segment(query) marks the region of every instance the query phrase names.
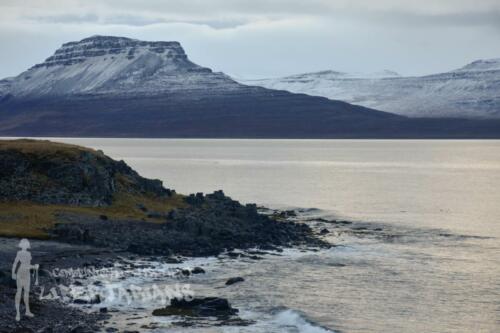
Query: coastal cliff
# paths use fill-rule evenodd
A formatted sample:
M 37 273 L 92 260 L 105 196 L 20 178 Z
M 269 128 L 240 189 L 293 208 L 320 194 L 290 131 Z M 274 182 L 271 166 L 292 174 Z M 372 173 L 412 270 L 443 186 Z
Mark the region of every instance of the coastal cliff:
M 0 141 L 0 236 L 42 238 L 129 251 L 140 254 L 170 255 L 175 254 L 198 256 L 218 254 L 222 251 L 239 248 L 284 246 L 302 243 L 321 244 L 306 225 L 280 221 L 258 213 L 256 205 L 250 204 L 244 205 L 226 196 L 221 190 L 207 195 L 200 193 L 184 196 L 164 187 L 161 181 L 143 178 L 123 161 L 116 161 L 107 156 L 103 152 L 77 146 L 38 140 Z

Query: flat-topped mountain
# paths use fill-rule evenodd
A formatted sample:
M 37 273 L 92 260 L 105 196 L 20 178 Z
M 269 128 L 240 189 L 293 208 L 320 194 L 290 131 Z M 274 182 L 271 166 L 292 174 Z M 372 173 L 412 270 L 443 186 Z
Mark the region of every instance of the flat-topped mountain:
M 224 74 L 214 72 L 191 62 L 179 42 L 150 42 L 121 37 L 93 36 L 80 41 L 66 43 L 43 62 L 34 66 L 17 76 L 0 80 L 0 136 L 59 136 L 82 137 L 203 137 L 246 138 L 312 138 L 449 137 L 500 137 L 500 125 L 488 122 L 474 123 L 460 121 L 422 120 L 415 122 L 400 116 L 336 100 L 241 84 Z M 374 73 L 373 77 L 398 75 L 387 71 L 383 73 Z M 341 74 L 326 74 L 346 77 Z
M 64 96 L 70 94 L 157 94 L 163 91 L 189 90 L 200 89 L 205 90 L 211 86 L 222 86 L 226 89 L 236 88 L 240 86 L 222 73 L 213 73 L 210 69 L 199 66 L 189 61 L 185 52 L 178 42 L 149 42 L 120 37 L 95 36 L 76 42 L 66 43 L 42 63 L 36 65 L 24 72 L 14 79 L 4 83 L 8 88 L 8 93 L 16 97 Z
M 314 96 L 322 96 L 401 115 L 415 117 L 439 117 L 500 118 L 500 59 L 491 59 L 475 61 L 459 69 L 450 72 L 419 77 L 402 77 L 391 71 L 382 71 L 379 75 L 367 74 L 351 74 L 333 71 L 325 71 L 293 75 L 281 78 L 254 80 L 240 80 L 241 83 L 260 86 L 272 89 L 281 89 L 296 93 L 303 93 Z

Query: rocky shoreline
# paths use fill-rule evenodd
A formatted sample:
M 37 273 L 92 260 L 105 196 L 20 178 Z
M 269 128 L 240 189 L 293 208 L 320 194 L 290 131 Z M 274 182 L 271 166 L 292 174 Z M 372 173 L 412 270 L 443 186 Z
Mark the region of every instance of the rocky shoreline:
M 101 300 L 98 294 L 87 300 L 71 297 L 62 301 L 56 291 L 67 288 L 69 284 L 86 282 L 53 276 L 53 269 L 73 269 L 86 268 L 99 269 L 127 265 L 137 257 L 156 262 L 181 263 L 180 257 L 201 257 L 226 255 L 231 258 L 261 259 L 260 255 L 270 250 L 299 246 L 323 248 L 332 246 L 318 237 L 310 227 L 290 220 L 294 212 L 279 212 L 263 215 L 254 204 L 243 205 L 219 191 L 206 195 L 200 193 L 184 196 L 164 187 L 160 181 L 143 178 L 122 161 L 114 161 L 102 152 L 82 147 L 35 140 L 0 141 L 0 267 L 0 310 L 1 332 L 69 332 L 80 333 L 101 331 L 109 316 L 105 307 L 89 312 L 70 304 L 99 304 Z M 16 285 L 11 276 L 11 268 L 20 238 L 29 238 L 32 242 L 32 263 L 40 265 L 39 286 L 33 286 L 30 303 L 37 316 L 16 322 L 13 301 Z M 238 312 L 231 308 L 227 300 L 207 299 L 193 303 L 174 303 L 193 314 L 202 314 L 208 311 L 206 301 L 215 307 L 215 311 L 227 311 L 229 321 L 239 326 L 244 323 L 233 316 Z M 178 270 L 179 275 L 203 274 L 203 268 L 199 267 L 194 270 Z M 227 284 L 242 282 L 236 277 Z M 113 332 L 118 330 L 108 326 L 105 331 Z
M 75 282 L 72 278 L 53 277 L 52 272 L 56 270 L 89 268 L 98 270 L 116 266 L 117 263 L 125 265 L 130 269 L 139 268 L 129 264 L 139 258 L 147 261 L 173 263 L 181 263 L 186 256 L 196 256 L 205 257 L 215 255 L 235 259 L 261 260 L 263 255 L 280 252 L 285 247 L 301 246 L 305 248 L 313 247 L 318 248 L 332 246 L 314 236 L 317 234 L 304 224 L 283 221 L 277 222 L 290 227 L 277 233 L 282 236 L 273 235 L 274 229 L 263 229 L 270 238 L 254 239 L 235 247 L 234 239 L 226 242 L 219 238 L 218 245 L 202 246 L 194 252 L 191 246 L 185 247 L 181 241 L 177 247 L 169 247 L 167 251 L 147 251 L 146 243 L 139 242 L 127 249 L 123 249 L 122 237 L 116 236 L 126 234 L 137 235 L 138 229 L 130 227 L 138 222 L 105 221 L 110 223 L 103 228 L 98 227 L 90 234 L 74 228 L 94 228 L 98 221 L 81 221 L 56 226 L 54 233 L 54 240 L 32 240 L 33 263 L 40 264 L 40 284 L 32 289 L 30 303 L 36 316 L 32 318 L 23 317 L 19 323 L 14 320 L 15 313 L 14 308 L 15 281 L 10 278 L 10 266 L 17 250 L 18 238 L 0 238 L 0 322 L 4 323 L 0 329 L 0 333 L 25 332 L 51 332 L 55 333 L 72 332 L 76 333 L 103 332 L 118 332 L 109 321 L 110 315 L 107 308 L 99 306 L 100 300 L 98 296 L 96 300 L 73 299 L 69 301 L 44 299 L 40 300 L 41 295 L 48 297 L 50 288 L 85 283 L 84 278 Z M 209 298 L 204 301 L 215 304 L 213 308 L 202 305 L 205 297 L 199 297 L 191 303 L 175 301 L 169 307 L 156 309 L 151 315 L 163 316 L 174 315 L 183 311 L 190 314 L 185 321 L 176 322 L 176 326 L 197 325 L 211 311 L 217 314 L 218 325 L 246 326 L 252 323 L 239 318 L 237 309 L 231 308 L 230 300 Z M 157 235 L 149 239 L 152 249 L 157 249 L 154 242 L 171 231 L 159 228 L 157 224 L 151 224 L 152 228 L 145 231 L 147 235 Z M 201 266 L 190 270 L 178 269 L 177 273 L 182 277 L 188 278 L 192 275 L 205 273 Z M 293 212 L 274 212 L 272 215 L 288 221 Z M 242 277 L 233 277 L 226 282 L 227 286 L 244 281 Z M 178 219 L 185 222 L 186 214 L 180 211 Z M 102 241 L 112 246 L 100 247 Z M 86 234 L 90 238 L 73 237 Z M 213 200 L 213 196 L 209 196 L 203 200 Z M 183 237 L 188 237 L 191 233 L 185 232 Z M 254 205 L 250 205 L 252 211 L 256 209 Z M 270 218 L 262 214 L 257 214 L 261 217 Z M 72 304 L 81 305 L 75 308 Z M 86 307 L 93 310 L 85 311 Z M 215 196 L 221 196 L 220 191 Z M 131 333 L 136 331 L 123 331 Z M 66 231 L 57 235 L 62 230 Z M 101 237 L 95 235 L 107 235 Z
M 74 244 L 83 244 L 109 248 L 130 252 L 141 255 L 162 255 L 205 256 L 216 255 L 236 248 L 241 249 L 254 248 L 271 249 L 277 246 L 291 246 L 307 244 L 314 246 L 329 246 L 315 237 L 308 225 L 284 221 L 277 221 L 271 217 L 259 213 L 256 205 L 248 204 L 244 206 L 228 197 L 221 191 L 217 191 L 212 194 L 204 195 L 200 193 L 186 197 L 189 207 L 172 211 L 163 218 L 169 223 L 138 223 L 134 221 L 119 221 L 106 218 L 103 224 L 102 218 L 92 218 L 73 215 L 65 216 L 66 223 L 57 223 L 51 232 L 51 238 Z

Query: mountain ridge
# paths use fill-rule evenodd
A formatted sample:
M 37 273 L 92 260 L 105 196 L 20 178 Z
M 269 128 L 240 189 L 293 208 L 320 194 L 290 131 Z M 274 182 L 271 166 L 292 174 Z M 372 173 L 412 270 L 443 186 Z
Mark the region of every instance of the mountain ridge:
M 477 118 L 500 118 L 500 59 L 490 59 L 486 60 L 477 60 L 453 71 L 422 76 L 395 76 L 391 75 L 375 77 L 368 75 L 331 75 L 327 73 L 341 73 L 334 71 L 324 71 L 291 75 L 286 77 L 254 80 L 248 80 L 240 79 L 239 82 L 246 84 L 265 87 L 271 89 L 277 89 L 340 100 L 350 103 L 410 117 L 432 117 Z
M 108 137 L 255 138 L 477 138 L 500 137 L 500 123 L 439 120 L 413 120 L 397 115 L 322 97 L 241 84 L 223 73 L 217 73 L 191 62 L 179 42 L 150 42 L 111 36 L 93 36 L 80 41 L 66 43 L 45 61 L 14 77 L 0 81 L 0 136 L 81 137 Z
M 205 89 L 207 85 L 225 85 L 224 89 L 234 89 L 239 85 L 234 81 L 221 73 L 214 73 L 208 68 L 197 65 L 190 61 L 179 42 L 150 42 L 137 40 L 124 37 L 102 36 L 93 36 L 77 42 L 65 43 L 43 62 L 35 65 L 26 71 L 4 83 L 8 88 L 8 93 L 14 96 L 32 97 L 55 96 L 71 94 L 156 94 L 160 91 L 182 89 Z M 181 81 L 179 75 L 183 76 Z

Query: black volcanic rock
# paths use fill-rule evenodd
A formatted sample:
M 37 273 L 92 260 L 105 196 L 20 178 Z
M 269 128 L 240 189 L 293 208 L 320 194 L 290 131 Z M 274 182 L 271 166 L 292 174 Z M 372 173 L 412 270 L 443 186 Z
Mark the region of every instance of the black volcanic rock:
M 304 245 L 326 247 L 330 245 L 314 237 L 312 230 L 307 225 L 288 222 L 278 222 L 264 215 L 258 213 L 255 205 L 242 205 L 238 202 L 226 196 L 220 191 L 204 196 L 204 205 L 189 205 L 184 208 L 177 210 L 175 214 L 170 214 L 166 223 L 139 223 L 135 221 L 115 221 L 109 220 L 104 223 L 98 219 L 92 220 L 77 219 L 78 223 L 58 223 L 51 231 L 51 235 L 55 239 L 75 244 L 84 244 L 129 251 L 143 255 L 170 255 L 174 253 L 187 256 L 202 256 L 217 255 L 228 249 L 238 248 L 242 249 L 258 247 Z M 190 271 L 186 269 L 185 275 L 190 275 Z
M 228 285 L 232 285 L 236 283 L 243 282 L 244 280 L 244 278 L 240 277 L 232 277 L 227 280 L 225 284 Z
M 155 316 L 173 316 L 206 317 L 225 317 L 237 314 L 239 310 L 232 308 L 226 299 L 214 297 L 206 297 L 202 298 L 195 298 L 191 300 L 177 299 L 172 299 L 171 303 L 168 307 L 155 310 L 151 313 Z

